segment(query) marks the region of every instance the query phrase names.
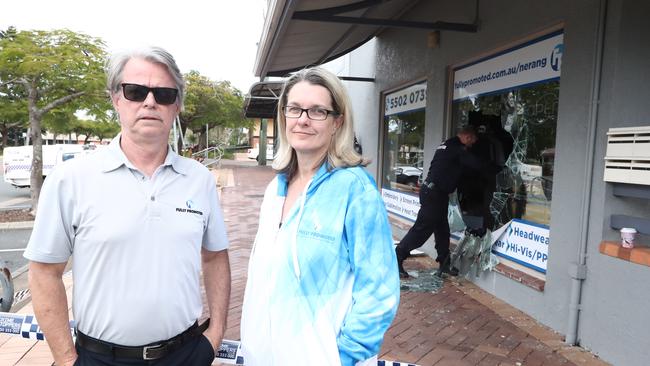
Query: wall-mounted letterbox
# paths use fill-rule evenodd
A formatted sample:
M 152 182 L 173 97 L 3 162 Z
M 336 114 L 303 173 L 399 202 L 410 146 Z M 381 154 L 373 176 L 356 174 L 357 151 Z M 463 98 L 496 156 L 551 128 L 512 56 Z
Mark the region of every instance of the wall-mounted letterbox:
M 613 128 L 608 130 L 607 149 L 605 159 L 605 164 L 604 181 L 633 184 L 650 185 L 650 126 L 637 127 Z

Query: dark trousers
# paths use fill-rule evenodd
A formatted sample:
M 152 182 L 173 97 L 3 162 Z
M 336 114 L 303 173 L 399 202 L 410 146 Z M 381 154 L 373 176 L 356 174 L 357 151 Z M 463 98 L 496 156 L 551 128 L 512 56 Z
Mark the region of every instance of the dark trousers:
M 431 235 L 433 233 L 435 240 L 435 246 L 438 256 L 436 260 L 442 264 L 449 255 L 450 231 L 449 232 L 448 213 L 449 195 L 434 188 L 430 189 L 422 185 L 419 196 L 421 206 L 415 222 L 396 248 L 396 253 L 399 261 L 407 258 L 411 250 L 421 247 Z
M 76 349 L 79 357 L 73 366 L 144 366 L 176 366 L 187 365 L 206 366 L 211 365 L 215 358 L 214 350 L 209 340 L 203 335 L 199 335 L 188 341 L 180 348 L 160 359 L 148 361 L 126 358 L 120 358 L 93 352 L 85 349 L 77 344 Z

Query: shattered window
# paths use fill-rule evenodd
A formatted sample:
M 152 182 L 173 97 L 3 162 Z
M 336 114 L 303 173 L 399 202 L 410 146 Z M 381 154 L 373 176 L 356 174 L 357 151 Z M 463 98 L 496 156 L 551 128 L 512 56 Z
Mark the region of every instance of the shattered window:
M 470 150 L 473 154 L 501 168 L 499 172 L 494 174 L 466 173 L 458 190 L 460 206 L 464 216 L 481 223 L 482 227 L 494 230 L 509 222 L 513 217 L 545 225 L 550 226 L 557 117 L 557 110 L 559 95 L 559 81 L 551 81 L 522 88 L 513 89 L 498 93 L 473 97 L 452 103 L 452 112 L 453 124 L 455 128 L 469 124 L 475 126 L 479 135 L 479 140 Z

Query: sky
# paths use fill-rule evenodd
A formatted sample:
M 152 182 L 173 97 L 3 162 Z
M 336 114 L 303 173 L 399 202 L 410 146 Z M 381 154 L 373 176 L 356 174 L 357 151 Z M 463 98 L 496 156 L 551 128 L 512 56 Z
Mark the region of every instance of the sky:
M 39 30 L 66 29 L 103 39 L 109 52 L 147 45 L 163 47 L 173 55 L 183 73 L 194 70 L 215 81 L 227 80 L 246 95 L 251 85 L 260 79 L 254 77 L 253 69 L 257 47 L 262 31 L 267 0 L 119 0 L 97 2 L 90 0 L 23 0 L 3 1 L 0 10 L 0 30 L 14 25 L 18 30 Z

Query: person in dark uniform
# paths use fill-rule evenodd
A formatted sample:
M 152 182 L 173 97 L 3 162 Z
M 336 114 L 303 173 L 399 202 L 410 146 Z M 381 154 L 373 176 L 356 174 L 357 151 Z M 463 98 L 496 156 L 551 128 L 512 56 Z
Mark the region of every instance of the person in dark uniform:
M 456 136 L 447 140 L 437 148 L 431 162 L 427 177 L 420 189 L 419 197 L 421 206 L 414 224 L 397 246 L 396 251 L 399 272 L 401 277 L 405 278 L 409 276 L 403 267 L 403 262 L 410 254 L 411 250 L 421 247 L 433 232 L 435 240 L 435 247 L 438 255 L 436 261 L 440 263 L 443 272 L 456 276 L 459 271 L 450 269 L 449 260 L 449 253 L 450 235 L 448 217 L 449 194 L 456 190 L 464 169 L 483 170 L 485 166 L 479 159 L 467 151 L 477 140 L 477 134 L 473 126 L 467 126 L 458 131 Z
M 506 162 L 513 149 L 513 137 L 502 128 L 500 116 L 469 111 L 468 124 L 474 126 L 477 132 L 477 141 L 467 151 L 481 160 L 485 167 L 492 166 L 496 169 L 484 169 L 480 171 L 469 169 L 463 171 L 457 190 L 460 206 L 466 220 L 470 215 L 481 220 L 473 223 L 470 229 L 486 229 L 493 230 L 496 223 L 490 207 L 497 188 L 497 175 Z

